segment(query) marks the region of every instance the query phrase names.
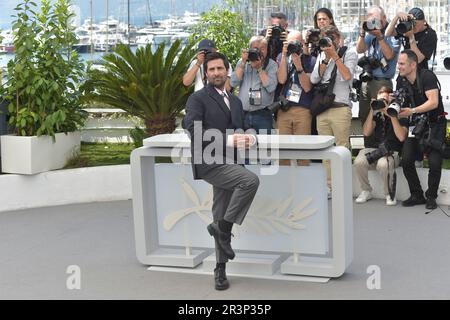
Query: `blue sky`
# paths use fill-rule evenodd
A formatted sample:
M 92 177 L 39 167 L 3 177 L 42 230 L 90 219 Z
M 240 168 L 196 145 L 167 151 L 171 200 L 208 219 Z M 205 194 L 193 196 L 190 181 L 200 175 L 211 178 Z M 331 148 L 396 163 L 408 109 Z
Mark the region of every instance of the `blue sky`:
M 149 0 L 152 17 L 160 18 L 162 16 L 166 17 L 172 10 L 172 2 L 174 5 L 175 14 L 183 14 L 185 10 L 201 12 L 209 9 L 212 4 L 220 4 L 223 0 Z M 11 15 L 15 13 L 13 9 L 22 1 L 18 0 L 0 0 L 0 28 L 4 29 L 9 27 L 12 20 Z M 145 9 L 147 0 L 130 0 L 131 16 L 132 23 L 139 23 L 145 20 L 147 15 Z M 126 19 L 126 0 L 109 0 L 109 14 L 123 21 Z M 106 16 L 106 0 L 93 0 L 93 13 L 94 20 L 103 20 Z M 75 0 L 72 2 L 80 7 L 82 20 L 90 16 L 89 0 Z M 41 2 L 39 0 L 35 0 L 36 4 Z

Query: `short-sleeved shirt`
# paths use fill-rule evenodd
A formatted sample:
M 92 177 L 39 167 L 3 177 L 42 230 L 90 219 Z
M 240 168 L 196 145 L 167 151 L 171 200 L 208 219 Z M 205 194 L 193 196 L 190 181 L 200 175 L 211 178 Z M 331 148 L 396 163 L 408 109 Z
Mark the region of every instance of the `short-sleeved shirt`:
M 203 72 L 204 68 L 203 63 L 198 69 L 195 77 L 194 84 L 194 91 L 198 91 L 198 90 L 202 89 L 207 81 Z M 191 63 L 189 67 L 189 71 L 197 62 L 197 59 L 194 59 Z M 230 64 L 230 67 L 228 71 L 228 77 L 231 77 L 232 72 L 232 68 Z
M 373 76 L 375 77 L 392 79 L 395 75 L 397 62 L 400 49 L 400 45 L 399 41 L 394 38 L 396 37 L 385 37 L 385 41 L 388 46 L 394 51 L 394 57 L 390 60 L 386 60 L 388 67 L 385 73 L 382 69 L 383 68 L 379 67 L 373 70 Z M 381 47 L 379 43 L 374 35 L 368 34 L 364 40 L 366 45 L 368 49 L 368 56 L 373 57 L 379 61 L 384 57 Z
M 253 69 L 248 62 L 244 67 L 244 71 L 242 80 L 237 79 L 236 71 L 232 73 L 231 80 L 231 85 L 235 87 L 239 86 L 239 98 L 241 99 L 244 111 L 256 111 L 262 109 L 271 104 L 274 100 L 276 86 L 278 85 L 277 74 L 278 66 L 276 62 L 270 59 L 265 69 L 269 78 L 268 83 L 264 86 L 256 69 Z M 250 104 L 249 95 L 250 90 L 261 90 L 261 103 L 257 105 Z M 236 70 L 239 68 L 242 62 L 240 59 L 236 66 Z
M 416 41 L 417 46 L 419 50 L 425 57 L 423 61 L 418 65 L 423 69 L 428 69 L 428 61 L 432 58 L 433 52 L 437 51 L 436 50 L 437 44 L 437 36 L 436 32 L 432 28 L 428 26 L 425 30 L 414 34 L 414 37 Z M 410 49 L 409 39 L 407 39 L 404 45 L 405 49 Z
M 335 95 L 335 102 L 345 104 L 351 107 L 352 105 L 350 98 L 350 89 L 352 85 L 352 81 L 355 70 L 357 63 L 358 57 L 355 48 L 348 48 L 342 58 L 345 65 L 349 70 L 352 76 L 350 80 L 344 80 L 338 68 L 334 87 L 333 92 Z M 321 52 L 316 61 L 315 66 L 310 78 L 313 84 L 324 83 L 330 82 L 332 71 L 335 65 L 335 61 L 331 59 L 328 64 L 322 77 L 319 73 L 320 63 L 325 59 L 325 53 Z
M 287 66 L 288 78 L 281 92 L 282 95 L 286 97 L 287 91 L 291 88 L 292 84 L 296 84 L 301 89 L 301 93 L 300 97 L 299 102 L 294 105 L 296 105 L 308 108 L 310 107 L 313 97 L 313 89 L 306 93 L 301 87 L 301 82 L 300 84 L 299 74 L 292 68 L 296 68 L 291 61 L 290 55 L 286 60 Z M 309 73 L 313 71 L 316 61 L 316 57 L 309 55 L 302 55 L 301 59 L 304 72 Z M 276 60 L 279 65 L 281 62 L 281 53 Z M 293 73 L 289 71 L 294 70 Z
M 443 114 L 444 110 L 443 103 L 438 80 L 436 76 L 432 71 L 428 70 L 420 70 L 412 87 L 415 105 L 417 107 L 425 103 L 428 99 L 425 94 L 425 92 L 430 90 L 437 89 L 439 90 L 439 98 L 438 107 L 428 112 L 430 121 L 435 122 L 438 118 L 438 116 Z M 396 89 L 403 88 L 407 88 L 411 85 L 405 77 L 398 76 L 397 80 L 397 84 Z M 418 81 L 417 77 L 420 77 L 421 87 L 419 89 Z
M 401 151 L 402 146 L 402 142 L 400 142 L 395 133 L 390 117 L 385 115 L 384 117 L 384 121 L 379 118 L 375 119 L 376 125 L 374 131 L 375 138 L 378 145 L 384 141 L 392 151 Z M 408 118 L 400 118 L 399 121 L 401 126 L 408 128 Z

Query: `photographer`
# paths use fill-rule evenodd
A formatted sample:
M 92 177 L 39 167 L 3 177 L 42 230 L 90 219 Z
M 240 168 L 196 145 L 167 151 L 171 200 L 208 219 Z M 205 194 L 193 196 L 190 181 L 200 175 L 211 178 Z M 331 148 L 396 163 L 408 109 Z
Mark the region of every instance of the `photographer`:
M 196 59 L 192 61 L 186 73 L 183 77 L 183 85 L 187 87 L 191 85 L 195 82 L 195 86 L 194 90 L 197 91 L 201 89 L 205 86 L 207 82 L 207 78 L 205 74 L 203 65 L 207 54 L 217 51 L 216 47 L 213 41 L 208 39 L 204 39 L 199 42 L 198 46 Z M 226 84 L 226 90 L 230 91 L 231 88 L 230 83 L 230 79 L 232 72 L 231 66 L 228 71 L 228 78 Z
M 346 50 L 340 47 L 341 37 L 339 30 L 335 27 L 331 25 L 322 29 L 320 44 L 321 52 L 316 61 L 314 69 L 310 77 L 312 83 L 316 85 L 316 89 L 325 86 L 327 91 L 331 90 L 334 97 L 333 102 L 326 106 L 326 110 L 317 115 L 317 128 L 319 135 L 328 135 L 335 136 L 336 140 L 336 145 L 349 148 L 349 139 L 351 124 L 352 112 L 351 114 L 350 88 L 357 61 L 357 55 L 355 51 L 351 50 Z M 328 181 L 331 175 L 330 169 L 328 164 Z M 345 51 L 345 53 L 341 56 L 337 53 Z M 334 81 L 334 86 L 329 86 Z M 334 80 L 332 76 L 334 73 Z
M 383 9 L 377 6 L 368 9 L 367 19 L 362 23 L 359 36 L 356 47 L 357 53 L 363 53 L 367 52 L 367 56 L 362 57 L 358 60 L 358 64 L 363 70 L 360 76 L 361 84 L 361 88 L 359 104 L 359 116 L 362 126 L 365 122 L 370 109 L 370 103 L 377 95 L 377 93 L 381 87 L 388 87 L 392 88 L 392 79 L 395 74 L 396 65 L 400 48 L 399 42 L 392 37 L 385 37 L 384 32 L 388 23 Z M 377 143 L 373 135 L 364 137 L 366 148 L 377 148 Z
M 372 198 L 372 188 L 369 183 L 368 174 L 369 169 L 376 169 L 382 177 L 384 184 L 384 192 L 386 199 L 386 205 L 390 206 L 396 205 L 395 192 L 395 186 L 390 182 L 395 181 L 394 176 L 395 168 L 399 166 L 399 153 L 401 149 L 402 143 L 407 138 L 408 132 L 407 121 L 405 118 L 400 120 L 396 117 L 390 117 L 387 111 L 390 100 L 391 88 L 385 86 L 380 88 L 377 95 L 376 100 L 372 100 L 371 107 L 367 118 L 363 126 L 363 132 L 364 136 L 370 136 L 374 133 L 377 145 L 377 148 L 365 148 L 360 151 L 354 162 L 357 176 L 361 186 L 362 191 L 355 201 L 357 203 L 363 203 Z
M 309 55 L 307 56 L 302 54 L 305 44 L 300 31 L 291 31 L 288 36 L 287 41 L 284 43 L 282 52 L 279 57 L 278 82 L 283 85 L 281 95 L 287 100 L 281 100 L 286 102 L 280 106 L 277 112 L 277 126 L 281 135 L 311 135 L 311 114 L 309 110 L 312 99 L 312 84 L 310 80 L 310 74 L 314 67 L 316 58 Z M 306 160 L 300 160 L 298 165 L 306 165 L 310 162 Z M 280 164 L 285 165 L 289 165 L 289 160 L 280 160 Z
M 403 43 L 404 49 L 410 49 L 414 51 L 418 58 L 420 68 L 428 69 L 428 62 L 436 51 L 437 43 L 437 36 L 435 31 L 430 27 L 425 19 L 424 13 L 421 9 L 416 7 L 411 9 L 408 14 L 400 12 L 392 19 L 387 28 L 385 34 L 387 36 L 395 36 L 401 39 Z
M 404 88 L 411 93 L 411 102 L 410 107 L 402 108 L 399 114 L 400 117 L 408 117 L 410 129 L 409 135 L 403 146 L 402 159 L 402 164 L 404 175 L 408 182 L 411 195 L 407 200 L 403 201 L 402 205 L 407 207 L 426 203 L 426 209 L 435 209 L 437 206 L 436 202 L 437 194 L 441 176 L 442 162 L 442 147 L 445 140 L 446 128 L 446 121 L 440 89 L 440 85 L 438 80 L 434 73 L 425 69 L 418 69 L 418 58 L 413 50 L 408 49 L 401 52 L 398 62 L 399 77 L 397 79 L 397 89 Z M 425 194 L 426 198 L 425 200 L 415 166 L 416 153 L 427 153 L 429 162 L 428 185 L 428 189 Z
M 286 39 L 289 32 L 287 29 L 288 25 L 287 18 L 285 14 L 281 12 L 275 12 L 271 14 L 271 25 L 261 31 L 259 35 L 265 37 L 267 41 L 268 45 L 268 56 L 275 61 L 281 52 L 283 47 L 283 43 Z
M 239 86 L 239 97 L 242 102 L 246 120 L 252 128 L 256 129 L 259 134 L 261 129 L 270 132 L 273 120 L 272 111 L 267 108 L 274 100 L 274 96 L 277 83 L 277 63 L 267 56 L 267 42 L 265 38 L 261 36 L 255 36 L 250 39 L 250 50 L 243 50 L 242 57 L 238 62 L 236 68 L 231 77 L 231 85 L 234 87 Z

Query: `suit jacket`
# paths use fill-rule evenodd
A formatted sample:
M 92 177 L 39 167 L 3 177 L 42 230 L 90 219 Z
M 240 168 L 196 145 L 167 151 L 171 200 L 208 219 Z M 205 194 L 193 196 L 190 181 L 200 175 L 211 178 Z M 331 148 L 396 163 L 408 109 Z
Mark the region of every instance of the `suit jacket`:
M 216 167 L 226 163 L 236 163 L 236 150 L 226 146 L 227 137 L 231 132 L 227 133 L 227 129 L 246 131 L 250 127 L 244 123 L 244 114 L 241 101 L 238 97 L 230 94 L 228 96 L 230 104 L 230 108 L 226 105 L 223 97 L 217 91 L 212 84 L 209 84 L 202 89 L 192 94 L 188 99 L 186 106 L 186 114 L 183 123 L 183 127 L 189 131 L 191 142 L 192 166 L 194 179 L 202 179 L 203 175 Z M 215 138 L 221 138 L 222 148 L 211 153 L 211 147 L 206 150 L 205 154 L 213 155 L 216 161 L 212 163 L 205 161 L 203 155 L 205 150 L 212 141 L 204 141 L 203 137 L 207 130 L 211 130 L 207 134 L 212 132 Z M 252 133 L 255 133 L 253 129 Z

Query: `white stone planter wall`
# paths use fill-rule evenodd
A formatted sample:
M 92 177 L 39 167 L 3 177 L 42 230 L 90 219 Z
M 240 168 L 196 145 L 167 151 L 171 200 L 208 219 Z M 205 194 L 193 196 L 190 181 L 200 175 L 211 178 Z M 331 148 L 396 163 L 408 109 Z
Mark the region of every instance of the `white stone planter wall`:
M 67 134 L 63 133 L 57 133 L 54 140 L 51 136 L 30 136 L 32 137 L 23 136 L 5 135 L 1 136 L 1 149 L 2 171 L 6 173 L 33 174 L 62 168 L 66 165 L 67 160 L 79 153 L 80 149 L 80 132 L 72 132 Z
M 108 166 L 60 170 L 46 172 L 30 176 L 10 174 L 0 175 L 0 189 L 1 191 L 0 212 L 6 211 L 49 206 L 106 201 L 124 200 L 131 199 L 131 188 L 130 169 L 129 165 L 117 165 L 113 166 Z

